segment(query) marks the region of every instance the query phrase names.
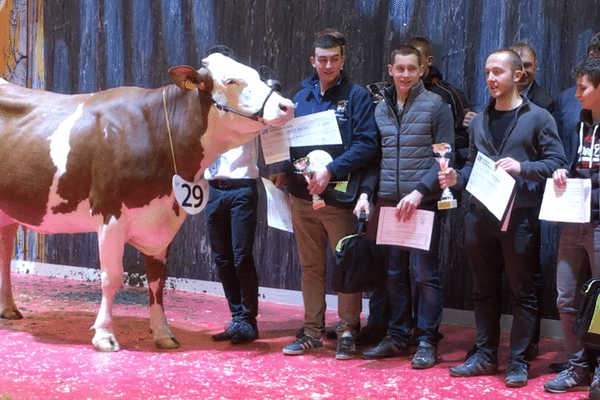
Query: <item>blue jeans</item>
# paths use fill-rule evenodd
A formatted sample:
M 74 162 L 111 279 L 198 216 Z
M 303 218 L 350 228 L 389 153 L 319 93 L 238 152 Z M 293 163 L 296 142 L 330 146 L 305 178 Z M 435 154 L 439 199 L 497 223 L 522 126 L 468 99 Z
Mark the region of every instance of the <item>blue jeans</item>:
M 388 269 L 387 287 L 388 291 L 390 312 L 388 330 L 388 336 L 402 345 L 409 345 L 412 336 L 417 343 L 424 342 L 437 346 L 440 339 L 438 331 L 442 316 L 442 286 L 438 263 L 438 246 L 440 235 L 440 214 L 436 213 L 430 247 L 429 251 L 413 249 L 409 251 L 395 246 L 379 246 L 384 253 Z M 412 281 L 414 284 L 416 305 L 414 331 L 413 330 L 413 323 Z M 411 254 L 414 262 L 413 275 L 411 278 L 411 270 L 410 266 Z
M 582 374 L 589 372 L 588 356 L 586 350 L 574 332 L 574 327 L 580 299 L 580 290 L 584 282 L 591 277 L 600 277 L 600 227 L 597 222 L 587 224 L 563 224 L 561 232 L 557 260 L 557 307 L 559 312 L 569 364 Z
M 210 187 L 210 197 L 205 208 L 208 232 L 218 274 L 223 286 L 233 320 L 245 321 L 255 326 L 258 309 L 258 278 L 253 253 L 257 215 L 258 194 L 255 180 L 251 180 L 247 186 L 224 188 Z M 248 182 L 249 180 L 239 180 Z

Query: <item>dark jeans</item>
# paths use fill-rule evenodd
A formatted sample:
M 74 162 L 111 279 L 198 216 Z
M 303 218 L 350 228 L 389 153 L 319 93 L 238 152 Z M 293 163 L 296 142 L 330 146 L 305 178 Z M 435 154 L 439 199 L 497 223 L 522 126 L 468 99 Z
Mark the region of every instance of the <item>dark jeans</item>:
M 533 274 L 539 269 L 539 248 L 540 244 L 539 223 L 536 210 L 529 208 L 517 208 L 513 210 L 509 226 L 506 232 L 501 232 L 501 223 L 485 209 L 471 205 L 471 210 L 465 217 L 465 244 L 474 279 L 473 298 L 477 332 L 477 350 L 492 359 L 496 360 L 500 334 L 500 319 L 502 311 L 502 274 L 505 273 L 509 287 L 513 313 L 513 320 L 510 338 L 510 358 L 525 363 L 524 353 L 534 333 L 538 308 Z
M 225 188 L 210 187 L 210 197 L 205 209 L 208 232 L 218 274 L 223 286 L 224 291 L 233 319 L 248 322 L 255 326 L 258 309 L 258 278 L 253 255 L 253 250 L 257 220 L 257 212 L 258 194 L 255 181 L 251 181 L 248 186 Z
M 437 346 L 440 339 L 438 330 L 442 317 L 442 287 L 438 263 L 438 246 L 440 234 L 440 214 L 436 213 L 430 247 L 430 251 L 413 249 L 409 251 L 396 246 L 379 246 L 384 252 L 388 269 L 387 292 L 389 299 L 389 315 L 388 336 L 403 345 L 409 345 L 411 337 L 418 343 L 422 341 Z M 413 324 L 413 311 L 412 290 L 413 282 L 415 291 L 415 324 Z M 411 257 L 414 263 L 412 277 L 410 265 Z

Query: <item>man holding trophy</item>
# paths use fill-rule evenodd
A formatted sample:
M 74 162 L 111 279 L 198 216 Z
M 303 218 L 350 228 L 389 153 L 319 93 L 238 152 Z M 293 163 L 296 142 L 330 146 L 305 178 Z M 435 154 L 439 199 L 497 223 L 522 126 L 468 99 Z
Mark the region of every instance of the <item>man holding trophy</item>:
M 398 221 L 409 221 L 417 209 L 435 211 L 431 241 L 429 250 L 411 249 L 390 245 L 380 245 L 379 249 L 384 253 L 388 272 L 387 288 L 380 288 L 379 293 L 388 294 L 386 301 L 377 302 L 381 308 L 389 306 L 389 319 L 387 335 L 376 347 L 363 351 L 363 358 L 372 359 L 405 356 L 409 355 L 411 340 L 419 345 L 411 363 L 412 368 L 423 369 L 433 367 L 437 358 L 437 349 L 440 336 L 438 329 L 442 315 L 442 292 L 437 253 L 440 233 L 440 214 L 437 210 L 441 192 L 437 177 L 440 167 L 436 160 L 435 147 L 441 161 L 453 161 L 453 155 L 450 151 L 454 144 L 454 124 L 451 109 L 438 95 L 425 89 L 421 79 L 424 71 L 423 62 L 420 52 L 412 46 L 403 45 L 392 51 L 387 73 L 393 78 L 394 85 L 383 91 L 384 100 L 376 105 L 375 118 L 381 137 L 381 157 L 378 170 L 373 172 L 364 183 L 365 191 L 357 203 L 354 213 L 369 212 L 369 203 L 366 197 L 378 187 L 372 221 L 369 225 L 369 230 L 378 225 L 381 207 L 391 206 L 396 208 L 395 217 Z M 411 284 L 416 284 L 418 303 L 415 328 L 413 326 L 411 292 Z M 410 277 L 410 260 L 411 252 L 415 257 L 414 283 Z M 442 205 L 446 208 L 453 206 L 451 198 L 444 198 Z M 371 313 L 384 313 L 382 309 L 373 309 L 375 304 L 370 302 Z

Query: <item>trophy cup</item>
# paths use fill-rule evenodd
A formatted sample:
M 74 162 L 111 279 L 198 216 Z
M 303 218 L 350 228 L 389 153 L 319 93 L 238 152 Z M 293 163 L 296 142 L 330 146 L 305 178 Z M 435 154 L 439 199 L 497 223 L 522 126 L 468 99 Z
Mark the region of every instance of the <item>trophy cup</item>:
M 452 151 L 452 146 L 448 143 L 438 143 L 433 145 L 433 151 L 436 156 L 436 159 L 440 166 L 440 170 L 444 171 L 447 169 L 449 161 L 446 155 Z M 453 196 L 449 188 L 445 188 L 442 192 L 441 198 L 438 202 L 438 209 L 441 210 L 452 209 L 457 207 L 457 200 Z
M 332 158 L 330 154 L 323 150 L 313 150 L 306 156 L 293 161 L 294 166 L 298 172 L 303 174 L 308 181 L 308 174 L 315 171 L 315 170 L 325 168 L 328 163 L 332 161 Z M 326 204 L 324 200 L 320 195 L 314 194 L 312 197 L 313 202 L 311 207 L 316 210 L 324 207 Z

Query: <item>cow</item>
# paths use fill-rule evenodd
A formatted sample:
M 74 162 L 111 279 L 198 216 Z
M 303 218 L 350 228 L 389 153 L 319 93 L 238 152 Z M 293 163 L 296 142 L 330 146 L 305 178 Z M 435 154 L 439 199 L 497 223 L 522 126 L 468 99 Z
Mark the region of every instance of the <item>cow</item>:
M 120 346 L 114 334 L 112 308 L 114 296 L 122 285 L 124 244 L 128 243 L 144 254 L 149 291 L 150 313 L 149 319 L 155 345 L 163 349 L 179 348 L 179 344 L 168 326 L 163 307 L 163 289 L 165 284 L 167 255 L 170 244 L 191 209 L 205 203 L 203 172 L 219 154 L 253 139 L 266 126 L 283 124 L 293 118 L 293 103 L 281 96 L 261 80 L 255 70 L 217 53 L 205 58 L 199 71 L 187 66 L 171 67 L 169 74 L 174 84 L 159 88 L 120 87 L 88 94 L 68 95 L 24 88 L 0 79 L 0 318 L 22 319 L 13 298 L 10 277 L 10 265 L 18 224 L 41 234 L 97 232 L 98 237 L 102 298 L 98 314 L 92 327 L 95 331 L 92 342 L 98 351 L 118 351 Z M 175 178 L 188 184 L 187 205 L 177 198 Z

